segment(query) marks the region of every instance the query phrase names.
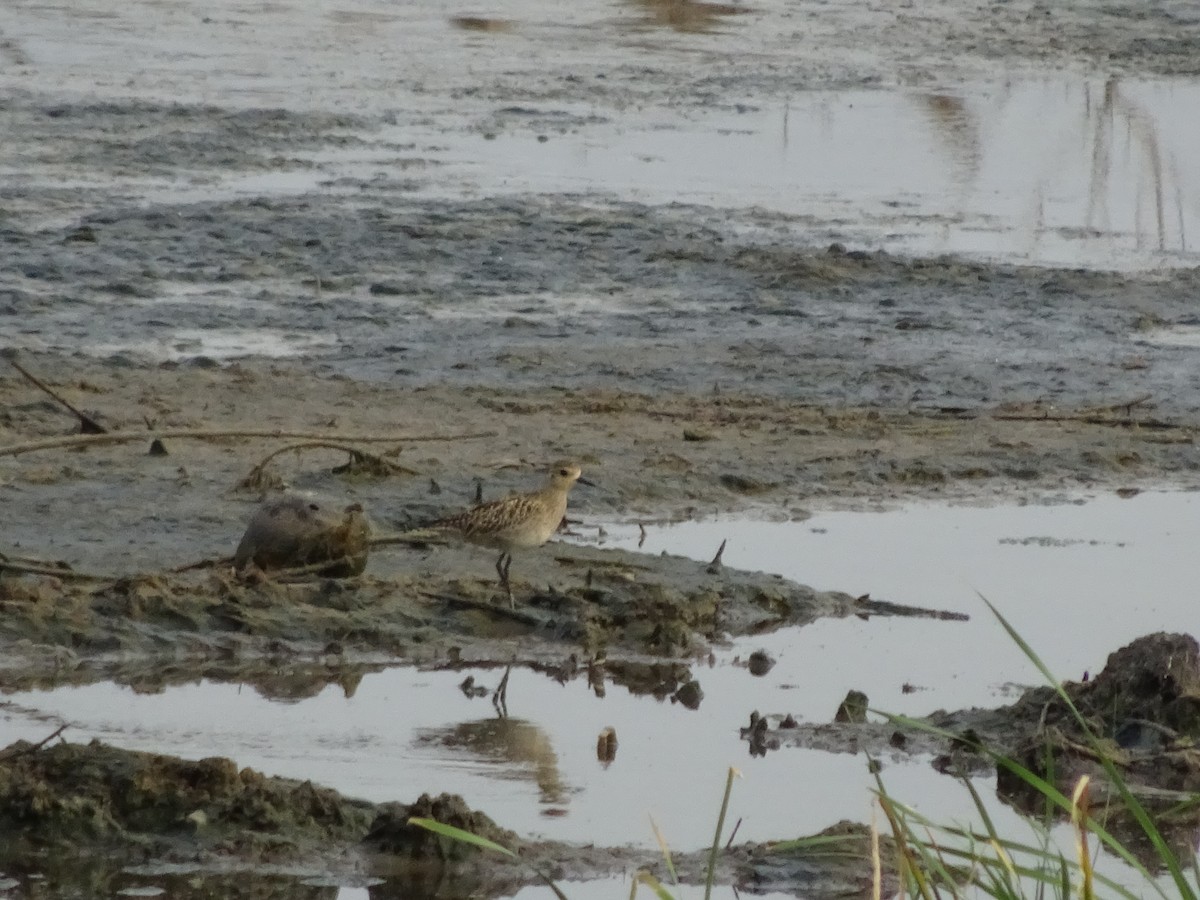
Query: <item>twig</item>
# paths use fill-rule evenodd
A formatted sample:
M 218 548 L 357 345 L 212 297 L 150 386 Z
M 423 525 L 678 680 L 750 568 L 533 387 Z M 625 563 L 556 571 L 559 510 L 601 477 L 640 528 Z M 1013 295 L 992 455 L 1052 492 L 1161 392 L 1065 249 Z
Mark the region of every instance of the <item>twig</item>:
M 420 475 L 416 471 L 384 459 L 377 455 L 367 453 L 342 443 L 324 440 L 315 440 L 286 446 L 275 450 L 262 459 L 241 482 L 241 486 L 251 486 L 260 478 L 267 464 L 276 457 L 288 452 L 309 449 L 329 449 L 345 452 L 351 456 L 352 462 L 359 463 L 368 462 L 379 471 L 389 474 L 400 473 L 411 475 Z
M 179 574 L 201 569 L 219 568 L 233 565 L 234 561 L 234 557 L 228 556 L 222 557 L 212 557 L 179 566 L 168 570 L 169 574 Z
M 732 847 L 738 831 L 743 820 L 740 816 L 733 828 L 724 849 L 727 851 Z
M 539 627 L 545 624 L 542 618 L 529 613 L 502 605 L 472 599 L 467 597 L 429 592 L 421 592 L 422 596 L 454 605 L 467 607 L 476 609 L 500 616 L 509 618 L 522 624 Z
M 1141 406 L 1149 402 L 1153 396 L 1150 392 L 1130 400 L 1111 404 L 1095 406 L 1077 410 L 1077 414 L 1086 416 L 1097 415 L 1104 413 L 1114 413 L 1124 410 L 1127 417 L 1132 414 L 1132 409 L 1136 406 Z
M 36 387 L 47 394 L 79 419 L 81 430 L 84 435 L 102 435 L 108 433 L 106 429 L 85 413 L 81 411 L 18 363 L 15 356 L 6 354 L 7 360 L 22 376 Z
M 420 547 L 432 544 L 443 544 L 449 542 L 449 536 L 440 530 L 418 528 L 407 532 L 384 534 L 371 537 L 367 543 L 371 547 L 401 544 Z
M 261 429 L 185 429 L 156 432 L 118 433 L 68 436 L 0 447 L 0 456 L 14 456 L 30 452 L 67 447 L 84 447 L 133 442 L 156 438 L 163 441 L 184 439 L 217 440 L 230 438 L 319 440 L 328 439 L 328 434 Z M 480 439 L 496 436 L 496 431 L 416 435 L 342 435 L 341 440 L 354 443 L 405 443 Z
M 710 574 L 718 574 L 722 567 L 722 562 L 723 554 L 726 548 L 727 539 L 723 539 L 714 557 L 707 567 L 706 572 Z
M 112 582 L 119 580 L 119 576 L 102 575 L 79 572 L 59 564 L 29 559 L 16 560 L 0 553 L 0 572 L 10 572 L 22 574 L 47 575 L 70 581 Z
M 33 753 L 42 748 L 52 740 L 62 734 L 70 725 L 64 723 L 44 739 L 34 744 L 14 750 L 10 748 L 0 754 L 0 760 L 6 760 Z
M 263 579 L 278 582 L 305 579 L 313 575 L 321 576 L 323 572 L 333 567 L 341 565 L 353 565 L 354 559 L 348 556 L 341 556 L 327 560 L 299 566 L 268 570 L 257 568 L 248 571 L 255 576 L 259 576 Z M 321 577 L 343 579 L 357 577 L 352 575 L 340 576 L 325 575 Z

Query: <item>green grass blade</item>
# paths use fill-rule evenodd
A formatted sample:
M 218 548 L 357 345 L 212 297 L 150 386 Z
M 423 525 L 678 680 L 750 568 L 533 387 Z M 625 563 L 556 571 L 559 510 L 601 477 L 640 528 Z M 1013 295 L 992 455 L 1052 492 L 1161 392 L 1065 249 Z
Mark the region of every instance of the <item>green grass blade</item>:
M 1130 791 L 1115 766 L 1104 752 L 1098 752 L 1099 759 L 1108 777 L 1120 796 L 1125 809 L 1133 816 L 1153 846 L 1157 857 L 1169 872 L 1182 900 L 1198 900 L 1196 892 L 1188 882 L 1177 857 L 1169 846 L 1143 806 Z M 977 594 L 1000 623 L 1010 637 L 1053 687 L 1059 697 L 1065 704 L 1095 749 L 1099 750 L 1098 739 L 1063 687 L 1036 653 L 992 603 L 981 594 Z M 1159 882 L 1146 876 L 1160 896 L 1168 898 Z M 1123 854 L 1122 858 L 1132 859 L 1132 854 Z M 1145 869 L 1138 864 L 1139 870 L 1145 874 Z
M 665 838 L 652 815 L 650 821 L 653 833 L 663 856 L 665 865 L 673 885 L 678 889 L 679 880 L 668 845 Z
M 713 843 L 710 851 L 706 875 L 704 900 L 710 900 L 714 881 L 716 864 L 720 848 L 722 834 L 726 817 L 734 779 L 740 775 L 737 769 L 730 767 L 728 771 L 727 779 Z
M 459 842 L 502 854 L 519 860 L 518 855 L 511 850 L 495 842 L 465 830 L 427 818 L 414 817 L 409 819 L 408 823 Z
M 568 900 L 565 894 L 550 877 L 524 860 L 515 852 L 491 840 L 462 829 L 427 818 L 411 817 L 408 823 L 453 840 L 507 856 L 520 862 L 548 886 L 559 900 Z
M 678 900 L 652 873 L 643 870 L 638 872 L 634 879 L 635 891 L 637 883 L 643 883 L 650 887 L 660 900 Z

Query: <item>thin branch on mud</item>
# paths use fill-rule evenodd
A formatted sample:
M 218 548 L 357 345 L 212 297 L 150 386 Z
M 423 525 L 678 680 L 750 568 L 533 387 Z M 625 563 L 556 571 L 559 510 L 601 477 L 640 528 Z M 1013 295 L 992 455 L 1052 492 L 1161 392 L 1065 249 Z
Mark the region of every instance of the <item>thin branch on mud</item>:
M 180 574 L 195 570 L 228 567 L 233 565 L 235 559 L 230 556 L 224 556 L 222 557 L 211 557 L 186 564 L 167 570 L 168 574 Z
M 425 529 L 419 528 L 406 532 L 384 534 L 371 537 L 368 541 L 368 546 L 372 547 L 402 544 L 417 547 L 422 547 L 432 544 L 445 544 L 450 542 L 450 536 L 435 529 Z
M 108 434 L 107 429 L 98 423 L 91 417 L 77 408 L 18 363 L 15 354 L 5 354 L 10 365 L 14 368 L 29 382 L 49 396 L 79 419 L 81 431 L 84 435 L 99 435 Z
M 319 433 L 261 429 L 185 429 L 155 432 L 115 433 L 67 436 L 0 447 L 0 456 L 12 456 L 48 449 L 85 447 L 150 440 L 156 438 L 161 441 L 190 439 L 217 440 L 234 438 L 259 439 L 327 440 L 329 435 Z M 340 438 L 349 443 L 392 443 L 399 444 L 419 442 L 452 441 L 480 439 L 497 436 L 495 431 L 415 435 L 347 435 Z
M 522 624 L 538 627 L 545 625 L 544 620 L 540 617 L 508 606 L 487 601 L 481 601 L 461 596 L 428 592 L 421 592 L 422 596 L 456 606 L 463 606 L 487 612 L 497 616 L 506 617 Z
M 342 556 L 331 559 L 299 566 L 268 570 L 255 567 L 238 574 L 243 581 L 271 581 L 279 583 L 308 580 L 315 576 L 345 581 L 357 576 L 344 576 L 322 575 L 322 573 L 336 566 L 354 565 L 354 558 L 346 556 Z
M 55 738 L 60 736 L 70 725 L 64 723 L 48 736 L 35 744 L 14 750 L 10 748 L 4 752 L 0 752 L 0 760 L 7 760 L 33 753 L 39 750 Z
M 20 574 L 45 575 L 71 581 L 111 582 L 119 580 L 118 576 L 103 575 L 80 572 L 72 569 L 64 563 L 59 563 L 35 559 L 10 557 L 0 552 L 0 573 L 9 572 Z
M 743 820 L 742 817 L 739 817 L 733 828 L 724 849 L 728 852 L 733 845 L 738 831 Z
M 1133 427 L 1160 430 L 1191 430 L 1193 425 L 1152 418 L 1138 419 L 1133 417 L 1135 408 L 1144 406 L 1153 399 L 1153 394 L 1144 394 L 1126 401 L 1084 408 L 1069 412 L 1055 412 L 1050 409 L 1025 411 L 1013 410 L 999 410 L 991 412 L 990 417 L 1000 421 L 1073 422 L 1095 425 L 1123 427 Z
M 1116 403 L 1085 408 L 1077 411 L 1077 415 L 1098 415 L 1106 413 L 1116 413 L 1123 410 L 1126 417 L 1131 416 L 1134 407 L 1144 405 L 1153 399 L 1153 394 L 1147 393 L 1130 400 Z
M 419 475 L 419 472 L 389 461 L 380 456 L 363 451 L 339 442 L 324 440 L 314 440 L 287 446 L 274 450 L 260 461 L 238 485 L 243 488 L 257 488 L 261 484 L 265 468 L 271 460 L 285 453 L 310 449 L 327 449 L 345 452 L 351 457 L 350 466 L 368 464 L 375 474 L 390 475 L 396 474 Z

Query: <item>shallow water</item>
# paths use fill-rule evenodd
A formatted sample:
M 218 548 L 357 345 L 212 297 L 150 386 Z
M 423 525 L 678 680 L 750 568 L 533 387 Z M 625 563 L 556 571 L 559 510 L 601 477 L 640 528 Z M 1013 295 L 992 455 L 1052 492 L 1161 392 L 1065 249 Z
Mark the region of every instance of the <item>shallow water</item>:
M 540 122 L 528 126 L 513 116 L 504 132 L 440 138 L 448 147 L 436 157 L 449 167 L 430 188 L 439 194 L 447 183 L 480 197 L 498 192 L 590 193 L 652 203 L 692 203 L 745 211 L 748 206 L 789 216 L 788 228 L 804 227 L 803 244 L 835 240 L 907 254 L 949 253 L 1043 264 L 1125 269 L 1195 264 L 1200 257 L 1200 180 L 1190 158 L 1200 138 L 1200 118 L 1178 116 L 1180 108 L 1200 108 L 1200 85 L 1194 81 L 1108 81 L 1062 77 L 1010 78 L 931 92 L 897 89 L 798 93 L 786 103 L 727 105 L 712 113 L 632 112 L 618 123 L 575 125 L 561 132 Z M 394 140 L 414 133 L 407 125 L 393 132 Z
M 708 843 L 726 768 L 735 764 L 744 774 L 735 789 L 730 822 L 741 820 L 740 839 L 759 840 L 811 833 L 842 819 L 868 820 L 871 782 L 864 757 L 788 749 L 752 759 L 738 733 L 752 709 L 828 722 L 849 688 L 866 691 L 874 708 L 908 714 L 1008 701 L 1019 684 L 1037 683 L 1037 675 L 985 610 L 975 591 L 987 595 L 1064 678 L 1099 671 L 1108 652 L 1150 630 L 1190 630 L 1197 494 L 1150 493 L 1128 499 L 1106 496 L 1079 503 L 978 508 L 927 505 L 879 513 L 824 512 L 804 522 L 715 521 L 649 528 L 644 551 L 669 550 L 707 559 L 727 537 L 726 564 L 775 571 L 818 587 L 870 593 L 877 598 L 971 613 L 969 623 L 892 618 L 836 620 L 737 642 L 692 668 L 705 693 L 698 711 L 610 684 L 600 698 L 582 676 L 562 684 L 530 670 L 513 670 L 508 691 L 509 720 L 498 720 L 488 698 L 468 698 L 456 687 L 468 673 L 492 688 L 503 671 L 497 667 L 443 671 L 395 667 L 292 703 L 267 699 L 246 686 L 200 682 L 145 695 L 108 683 L 10 695 L 0 721 L 0 741 L 42 737 L 52 722 L 69 721 L 73 741 L 96 737 L 127 747 L 198 757 L 220 754 L 269 773 L 313 780 L 370 800 L 411 800 L 424 791 L 454 791 L 517 833 L 599 843 L 652 845 L 651 814 L 677 849 L 694 849 Z M 934 815 L 967 817 L 971 806 L 961 789 L 920 760 L 902 764 L 884 760 L 888 789 Z M 759 647 L 769 650 L 778 662 L 766 676 L 754 678 L 739 661 Z M 620 743 L 614 763 L 597 760 L 596 738 L 604 727 L 614 727 Z M 610 541 L 636 546 L 634 529 L 610 529 Z

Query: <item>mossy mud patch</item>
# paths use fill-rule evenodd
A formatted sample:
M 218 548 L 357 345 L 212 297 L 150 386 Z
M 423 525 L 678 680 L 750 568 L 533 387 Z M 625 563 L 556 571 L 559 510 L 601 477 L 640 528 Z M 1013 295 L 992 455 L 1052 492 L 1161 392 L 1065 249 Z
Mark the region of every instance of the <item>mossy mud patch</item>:
M 658 852 L 628 848 L 581 847 L 552 841 L 526 842 L 452 795 L 422 796 L 412 803 L 366 803 L 306 782 L 264 776 L 224 758 L 192 760 L 123 750 L 94 741 L 89 744 L 17 742 L 0 753 L 0 865 L 26 879 L 32 876 L 53 886 L 59 896 L 140 876 L 157 885 L 180 874 L 201 875 L 178 896 L 207 896 L 196 882 L 222 883 L 232 870 L 254 876 L 255 896 L 275 896 L 270 875 L 373 885 L 372 896 L 411 896 L 414 891 L 453 896 L 497 896 L 543 880 L 539 872 L 556 879 L 596 879 L 642 868 L 668 878 Z M 860 827 L 846 825 L 835 831 L 858 842 L 859 858 L 836 860 L 819 852 L 774 852 L 769 845 L 743 844 L 727 848 L 718 860 L 717 881 L 760 890 L 802 890 L 812 896 L 840 896 L 869 870 L 867 835 Z M 443 838 L 409 822 L 414 817 L 432 819 L 489 839 L 518 853 L 515 860 Z M 684 882 L 702 881 L 708 853 L 676 854 L 675 867 Z
M 1068 701 L 1049 685 L 1027 689 L 1015 703 L 1001 708 L 940 711 L 920 719 L 883 721 L 867 713 L 867 698 L 859 694 L 857 703 L 845 705 L 851 712 L 830 723 L 800 722 L 788 714 L 754 715 L 742 733 L 754 754 L 794 748 L 868 754 L 883 762 L 927 755 L 935 768 L 957 778 L 995 773 L 997 796 L 1027 813 L 1044 814 L 1045 799 L 1014 768 L 997 759 L 1011 760 L 1069 797 L 1082 775 L 1091 778 L 1092 812 L 1148 850 L 1148 844 L 1105 767 L 1112 764 L 1127 788 L 1180 847 L 1190 847 L 1200 814 L 1192 801 L 1200 785 L 1200 646 L 1191 635 L 1156 633 L 1139 638 L 1110 655 L 1099 675 L 1061 684 Z

